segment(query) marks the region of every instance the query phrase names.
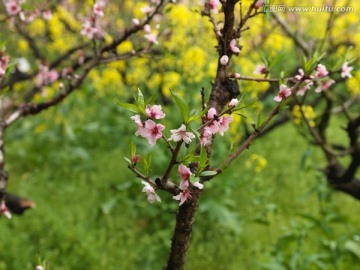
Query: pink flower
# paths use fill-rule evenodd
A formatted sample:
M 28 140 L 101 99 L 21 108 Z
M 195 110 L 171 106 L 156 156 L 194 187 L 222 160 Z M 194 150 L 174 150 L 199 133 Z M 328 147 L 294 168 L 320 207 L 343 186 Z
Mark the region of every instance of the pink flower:
M 229 102 L 228 106 L 230 107 L 234 107 L 238 105 L 239 101 L 238 99 L 233 99 Z
M 5 4 L 7 13 L 11 16 L 15 16 L 16 15 L 21 11 L 21 7 L 20 6 L 17 2 L 18 1 L 12 0 L 9 1 Z
M 191 194 L 189 189 L 186 190 L 181 192 L 176 196 L 173 196 L 173 199 L 180 201 L 179 205 L 181 206 L 183 203 L 191 197 Z
M 194 182 L 193 185 L 194 186 L 198 188 L 199 189 L 203 189 L 203 184 L 198 181 L 196 182 Z
M 40 63 L 39 67 L 39 71 L 37 77 L 37 85 L 38 87 L 50 84 L 55 81 L 59 78 L 59 73 L 55 70 L 49 70 L 49 67 L 45 65 L 41 65 Z
M 141 120 L 140 115 L 136 114 L 138 115 L 135 115 L 129 118 L 131 118 L 136 123 L 138 127 L 143 127 L 143 122 Z
M 220 64 L 225 66 L 226 65 L 227 65 L 229 61 L 229 57 L 227 55 L 223 55 L 220 59 Z
M 318 64 L 316 68 L 316 72 L 315 75 L 317 78 L 321 78 L 327 76 L 329 73 L 326 68 L 327 67 L 321 64 Z
M 93 11 L 95 15 L 102 16 L 100 17 L 104 16 L 104 12 L 103 10 L 105 6 L 105 2 L 100 0 L 101 1 L 96 2 L 93 7 Z
M 38 265 L 37 267 L 36 265 L 36 270 L 44 270 L 44 267 L 40 265 Z
M 9 57 L 5 55 L 4 55 L 0 57 L 0 78 L 4 76 L 5 75 L 7 66 L 9 61 Z M 0 50 L 0 54 L 1 56 L 1 52 Z
M 265 65 L 263 64 L 259 65 L 257 65 L 255 70 L 254 73 L 255 74 L 267 74 L 269 73 Z
M 241 52 L 240 51 L 239 47 L 236 46 L 236 40 L 234 39 L 232 39 L 230 43 L 230 48 L 232 52 L 237 54 L 237 53 Z
M 216 114 L 216 109 L 212 107 L 212 108 L 209 109 L 207 113 L 207 117 L 206 115 L 207 120 L 209 120 L 213 119 Z
M 81 34 L 88 37 L 88 38 L 93 39 L 98 32 L 100 30 L 98 29 L 97 28 L 92 26 L 91 22 L 87 20 L 82 25 L 82 27 Z
M 287 85 L 281 84 L 283 85 L 280 85 L 279 93 L 278 95 L 274 97 L 274 99 L 276 102 L 280 102 L 284 99 L 290 96 L 291 94 L 291 89 L 286 86 Z
M 218 131 L 221 136 L 223 136 L 225 132 L 229 129 L 229 123 L 233 121 L 233 117 L 230 115 L 228 116 L 222 116 L 219 120 Z
M 346 77 L 351 78 L 352 76 L 350 72 L 353 70 L 353 67 L 348 66 L 348 62 L 344 62 L 342 66 L 342 68 L 341 77 L 344 78 Z
M 188 144 L 192 141 L 190 140 L 196 137 L 195 136 L 192 132 L 186 132 L 186 127 L 183 123 L 179 129 L 173 129 L 169 131 L 172 133 L 172 134 L 169 140 L 174 140 L 172 141 L 177 142 L 181 140 L 182 140 L 187 144 Z
M 161 119 L 165 117 L 165 113 L 162 110 L 162 109 L 161 105 L 151 105 L 153 106 L 148 105 L 145 110 L 146 115 L 150 118 L 153 119 Z
M 178 172 L 182 180 L 187 180 L 187 181 L 189 180 L 192 173 L 191 172 L 189 168 L 182 164 L 178 167 Z
M 143 6 L 145 7 L 141 8 L 141 12 L 145 13 L 143 14 L 148 14 L 152 12 L 153 10 L 153 8 L 149 6 Z
M 158 44 L 157 37 L 157 35 L 153 33 L 149 33 L 151 34 L 146 34 L 145 33 L 144 38 L 151 43 L 156 44 Z
M 133 18 L 132 20 L 133 24 L 137 26 L 140 25 L 140 20 L 136 18 Z
M 52 14 L 51 10 L 47 10 L 42 12 L 42 17 L 43 15 L 44 20 L 50 20 L 52 18 Z
M 295 76 L 295 80 L 298 81 L 299 81 L 304 77 L 304 73 L 303 69 L 298 69 L 299 74 Z
M 201 133 L 200 141 L 201 145 L 205 146 L 210 144 L 212 139 L 212 133 L 209 127 L 205 127 L 202 134 Z
M 305 84 L 302 88 L 298 90 L 297 95 L 302 96 L 310 89 L 313 84 L 313 81 L 312 81 L 308 79 L 307 78 L 304 82 Z
M 209 0 L 209 7 L 212 11 L 213 10 L 217 9 L 220 4 L 220 1 L 218 0 Z
M 145 24 L 143 28 L 146 33 L 151 33 L 151 26 L 148 24 L 146 24 L 146 26 Z
M 149 119 L 150 120 L 145 121 L 145 128 L 141 131 L 140 135 L 145 138 L 147 138 L 150 145 L 155 145 L 156 141 L 161 138 L 162 138 L 162 130 L 166 127 L 160 124 L 157 124 L 153 121 Z
M 6 205 L 4 200 L 3 199 L 0 205 L 0 213 L 2 214 L 9 219 L 11 219 L 12 216 Z
M 255 4 L 254 8 L 257 9 L 258 9 L 264 4 L 264 0 L 258 0 Z
M 327 80 L 323 82 L 321 83 L 323 84 L 318 85 L 318 86 L 315 90 L 316 93 L 319 93 L 323 91 L 328 89 L 331 85 L 335 83 L 336 82 L 332 79 L 328 79 L 330 80 Z
M 156 193 L 154 189 L 148 182 L 143 181 L 141 182 L 144 186 L 142 192 L 146 193 L 148 202 L 150 203 L 154 203 L 156 201 L 161 202 L 161 200 L 159 196 Z

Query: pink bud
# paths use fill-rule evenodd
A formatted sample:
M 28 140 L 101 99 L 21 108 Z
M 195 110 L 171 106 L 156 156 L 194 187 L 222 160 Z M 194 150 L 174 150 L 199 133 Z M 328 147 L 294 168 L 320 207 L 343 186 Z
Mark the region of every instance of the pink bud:
M 227 55 L 223 55 L 220 59 L 220 64 L 224 66 L 228 64 L 229 60 L 229 57 Z

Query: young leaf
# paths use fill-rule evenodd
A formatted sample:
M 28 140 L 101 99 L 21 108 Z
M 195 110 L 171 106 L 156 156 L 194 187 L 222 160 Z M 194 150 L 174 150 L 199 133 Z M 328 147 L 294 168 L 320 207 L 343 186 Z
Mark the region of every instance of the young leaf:
M 137 102 L 139 104 L 137 104 L 139 108 L 145 108 L 144 96 L 143 95 L 140 89 L 138 87 L 138 91 Z
M 131 165 L 132 164 L 131 160 L 125 157 L 123 158 Z
M 136 154 L 136 146 L 134 142 L 132 140 L 130 143 L 130 151 L 131 157 L 134 157 Z
M 205 115 L 205 114 L 208 110 L 208 108 L 206 108 L 203 110 L 198 114 L 197 114 L 190 116 L 189 120 L 188 118 L 188 123 L 192 122 L 200 118 L 204 115 Z
M 183 121 L 187 123 L 189 118 L 189 109 L 185 101 L 177 94 L 172 91 L 171 92 L 172 96 L 174 99 L 182 115 L 183 119 Z
M 204 171 L 202 172 L 201 172 L 200 176 L 212 176 L 217 174 L 217 172 L 215 171 Z
M 117 104 L 124 109 L 128 110 L 128 111 L 136 113 L 140 113 L 140 112 L 137 106 L 133 104 L 128 103 L 124 103 L 118 102 Z

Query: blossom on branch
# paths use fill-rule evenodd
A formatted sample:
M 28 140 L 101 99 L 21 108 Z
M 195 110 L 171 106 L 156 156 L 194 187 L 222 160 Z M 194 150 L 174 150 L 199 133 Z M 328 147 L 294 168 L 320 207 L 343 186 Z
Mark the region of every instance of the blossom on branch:
M 92 25 L 92 23 L 88 20 L 82 24 L 82 27 L 81 34 L 88 37 L 88 38 L 93 39 L 98 32 L 98 29 Z
M 298 69 L 299 74 L 294 77 L 296 81 L 300 81 L 304 76 L 304 70 L 302 69 Z
M 15 16 L 16 15 L 21 11 L 21 7 L 20 6 L 17 2 L 16 0 L 11 0 L 7 2 L 6 3 L 5 5 L 7 13 L 11 16 Z
M 173 199 L 180 201 L 179 205 L 181 206 L 187 199 L 191 198 L 191 194 L 189 189 L 186 190 L 181 192 L 177 195 L 172 197 L 174 198 Z
M 101 1 L 96 2 L 93 7 L 93 11 L 95 15 L 100 16 L 104 16 L 104 10 L 103 10 L 105 6 L 105 2 L 100 0 Z
M 232 39 L 230 43 L 230 48 L 232 52 L 236 54 L 240 52 L 240 48 L 238 46 L 237 48 L 236 39 Z
M 264 4 L 264 0 L 258 0 L 255 4 L 254 8 L 257 9 L 258 9 Z
M 280 84 L 280 87 L 278 95 L 274 97 L 274 99 L 276 102 L 280 102 L 284 99 L 290 96 L 291 94 L 291 89 L 286 86 L 287 85 L 282 84 L 281 86 Z
M 238 105 L 239 101 L 238 99 L 233 99 L 229 102 L 228 106 L 230 107 L 234 107 Z
M 160 197 L 156 194 L 155 189 L 147 182 L 143 181 L 141 182 L 144 186 L 142 192 L 146 193 L 148 202 L 150 203 L 154 203 L 156 201 L 161 202 L 161 201 Z
M 189 168 L 182 164 L 178 167 L 178 172 L 181 178 L 181 180 L 179 188 L 184 191 L 184 190 L 188 189 L 189 185 L 189 180 L 192 173 L 191 172 Z
M 145 107 L 145 112 L 147 116 L 151 119 L 161 119 L 165 117 L 165 113 L 162 110 L 162 109 L 161 105 L 147 105 L 146 109 Z
M 4 76 L 5 76 L 7 66 L 9 61 L 9 57 L 5 55 L 4 55 L 0 57 L 0 78 Z M 1 52 L 0 50 L 0 54 L 1 56 Z
M 209 0 L 209 5 L 210 9 L 217 9 L 220 4 L 220 1 L 218 0 Z
M 228 116 L 223 116 L 219 119 L 218 123 L 219 123 L 218 127 L 218 131 L 221 136 L 223 136 L 225 132 L 229 129 L 229 123 L 233 121 L 233 117 L 230 115 Z
M 254 73 L 255 74 L 261 74 L 259 75 L 264 74 L 268 74 L 269 72 L 264 64 L 260 64 L 262 65 L 256 65 L 256 67 Z
M 149 119 L 150 120 L 145 121 L 145 126 L 143 127 L 138 127 L 138 130 L 136 134 L 137 136 L 139 135 L 147 139 L 149 143 L 151 146 L 155 145 L 156 141 L 161 138 L 162 138 L 162 130 L 165 129 L 165 126 L 160 124 L 157 124 L 153 121 Z
M 308 79 L 304 80 L 305 85 L 297 91 L 297 95 L 302 96 L 312 87 L 313 83 L 313 81 Z
M 319 64 L 318 64 L 316 68 L 316 72 L 315 75 L 317 78 L 321 78 L 325 77 L 330 73 L 327 70 L 325 65 Z
M 225 66 L 226 65 L 227 65 L 229 61 L 229 57 L 227 55 L 223 55 L 220 59 L 220 64 Z
M 209 126 L 205 127 L 200 137 L 200 141 L 201 145 L 205 146 L 210 144 L 211 142 L 212 137 L 212 133 L 209 127 L 207 127 Z
M 341 69 L 341 77 L 343 78 L 347 78 L 345 77 L 351 78 L 352 76 L 350 72 L 353 70 L 353 67 L 348 66 L 348 62 L 344 62 Z
M 192 132 L 186 132 L 186 127 L 183 123 L 179 129 L 173 129 L 169 131 L 172 133 L 172 134 L 169 140 L 174 140 L 172 141 L 176 142 L 183 140 L 186 144 L 188 144 L 192 141 L 190 140 L 196 137 L 195 136 Z
M 335 83 L 336 82 L 332 79 L 328 79 L 330 80 L 327 80 L 321 83 L 315 90 L 316 93 L 319 93 L 323 91 L 328 89 L 331 85 Z
M 39 71 L 37 77 L 37 85 L 38 87 L 53 83 L 55 81 L 59 78 L 59 75 L 57 71 L 53 69 L 54 70 L 49 70 L 49 67 L 45 65 L 40 64 L 39 67 Z

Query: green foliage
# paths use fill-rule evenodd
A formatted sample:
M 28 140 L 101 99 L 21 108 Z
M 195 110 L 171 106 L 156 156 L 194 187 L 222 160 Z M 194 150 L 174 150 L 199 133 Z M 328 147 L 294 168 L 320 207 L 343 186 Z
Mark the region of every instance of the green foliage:
M 129 155 L 128 137 L 133 135 L 136 128 L 132 121 L 125 121 L 121 111 L 116 104 L 106 103 L 106 98 L 100 98 L 94 106 L 88 107 L 89 101 L 78 93 L 62 105 L 34 118 L 18 123 L 9 130 L 13 140 L 7 145 L 8 169 L 11 176 L 10 191 L 32 198 L 38 206 L 20 218 L 15 216 L 12 220 L 1 219 L 0 269 L 34 269 L 38 262 L 35 258 L 39 257 L 47 262 L 50 270 L 97 269 L 160 269 L 167 258 L 177 205 L 168 194 L 159 192 L 163 204 L 150 205 L 141 191 L 142 185 L 126 167 L 123 157 Z M 243 165 L 251 153 L 246 153 L 234 164 L 212 181 L 205 183 L 205 190 L 201 198 L 186 269 L 289 269 L 350 269 L 359 263 L 359 242 L 358 232 L 359 222 L 353 215 L 359 208 L 358 203 L 341 194 L 333 194 L 312 167 L 322 157 L 313 149 L 304 152 L 304 141 L 295 136 L 295 132 L 290 125 L 252 146 L 252 152 L 261 154 L 268 160 L 269 166 L 259 173 Z M 161 150 L 147 147 L 140 139 L 134 137 L 137 147 L 154 156 L 151 167 L 152 175 L 162 171 L 166 156 Z M 227 149 L 222 145 L 214 149 L 214 162 L 221 162 Z M 71 114 L 58 126 L 53 119 Z M 205 151 L 202 152 L 203 165 L 207 164 Z M 288 152 L 299 153 L 289 160 Z M 130 153 L 135 151 L 130 142 Z M 195 149 L 189 149 L 188 156 Z M 46 126 L 45 130 L 38 127 Z

